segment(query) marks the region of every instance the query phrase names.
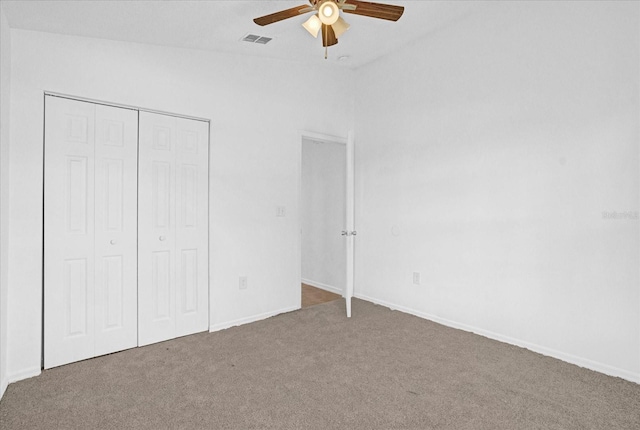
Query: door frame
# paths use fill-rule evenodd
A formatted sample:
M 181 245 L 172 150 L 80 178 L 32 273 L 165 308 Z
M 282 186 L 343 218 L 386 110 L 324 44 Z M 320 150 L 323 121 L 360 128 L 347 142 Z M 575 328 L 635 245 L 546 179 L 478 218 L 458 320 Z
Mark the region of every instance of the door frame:
M 345 149 L 346 174 L 345 181 L 345 209 L 346 213 L 344 230 L 348 232 L 354 232 L 355 206 L 354 200 L 355 196 L 354 181 L 355 172 L 354 157 L 354 131 L 349 131 L 347 137 L 343 137 L 303 130 L 298 130 L 298 199 L 297 197 L 298 207 L 297 274 L 297 285 L 296 292 L 300 290 L 300 283 L 302 279 L 302 197 L 302 146 L 305 139 L 313 140 L 344 145 Z M 347 317 L 351 317 L 351 298 L 353 297 L 354 285 L 354 235 L 347 235 L 345 240 L 346 254 L 346 260 L 345 289 L 342 295 L 346 301 L 346 311 Z M 301 297 L 298 293 L 297 308 L 301 308 Z
M 212 243 L 211 234 L 211 210 L 212 206 L 211 187 L 211 119 L 174 113 L 107 101 L 94 99 L 45 90 L 43 93 L 43 108 L 42 112 L 43 126 L 43 132 L 42 151 L 43 157 L 42 164 L 43 174 L 42 181 L 43 203 L 44 201 L 44 161 L 45 145 L 46 145 L 44 127 L 46 127 L 45 119 L 46 111 L 46 100 L 47 96 L 55 97 L 119 108 L 152 113 L 199 121 L 207 123 L 208 133 L 207 146 L 208 144 L 207 175 L 207 250 L 208 254 L 207 263 L 207 301 L 208 323 L 207 331 L 211 331 L 211 300 L 212 296 L 211 291 L 211 247 Z M 44 347 L 44 317 L 45 299 L 44 301 L 45 288 L 44 269 L 42 272 L 41 295 L 41 319 L 40 370 L 44 370 L 44 356 L 45 352 Z M 41 263 L 44 268 L 44 204 L 43 206 L 43 216 L 41 228 L 42 238 L 42 256 Z

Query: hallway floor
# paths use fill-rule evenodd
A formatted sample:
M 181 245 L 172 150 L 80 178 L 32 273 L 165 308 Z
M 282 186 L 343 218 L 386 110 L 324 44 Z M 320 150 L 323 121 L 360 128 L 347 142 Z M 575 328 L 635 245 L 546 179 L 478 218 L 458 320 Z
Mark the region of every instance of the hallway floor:
M 337 294 L 302 283 L 302 308 L 328 302 L 342 298 Z

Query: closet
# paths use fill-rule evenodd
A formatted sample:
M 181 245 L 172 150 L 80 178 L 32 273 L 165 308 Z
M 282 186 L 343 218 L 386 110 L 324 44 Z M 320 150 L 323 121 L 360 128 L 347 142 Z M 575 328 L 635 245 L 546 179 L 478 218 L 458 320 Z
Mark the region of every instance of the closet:
M 48 95 L 45 99 L 44 184 L 44 367 L 48 368 L 167 339 L 207 330 L 208 323 L 208 122 Z

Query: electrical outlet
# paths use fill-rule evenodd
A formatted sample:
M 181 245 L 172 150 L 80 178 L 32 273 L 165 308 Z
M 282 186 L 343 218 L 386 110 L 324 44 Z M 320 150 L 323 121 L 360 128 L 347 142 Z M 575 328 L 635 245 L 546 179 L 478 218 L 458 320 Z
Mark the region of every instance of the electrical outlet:
M 248 280 L 247 276 L 240 276 L 239 281 L 239 289 L 242 290 L 247 289 L 248 287 Z
M 420 285 L 420 272 L 413 272 L 413 284 L 416 285 Z
M 277 206 L 276 209 L 276 216 L 279 217 L 285 217 L 286 215 L 286 210 L 285 206 Z

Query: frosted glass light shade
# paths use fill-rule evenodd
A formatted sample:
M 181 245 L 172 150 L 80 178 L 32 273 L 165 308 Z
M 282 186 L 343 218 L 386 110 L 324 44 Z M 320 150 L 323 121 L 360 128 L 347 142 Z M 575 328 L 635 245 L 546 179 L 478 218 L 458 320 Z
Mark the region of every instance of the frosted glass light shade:
M 330 25 L 334 24 L 339 18 L 339 9 L 336 3 L 330 0 L 325 0 L 319 7 L 319 12 L 318 14 L 319 18 L 323 24 Z
M 301 25 L 315 38 L 317 38 L 320 28 L 321 30 L 322 23 L 320 19 L 319 19 L 317 15 L 312 15 L 306 22 Z
M 350 27 L 350 25 L 341 17 L 339 17 L 336 22 L 331 26 L 334 31 L 336 38 L 338 38 L 347 31 Z

